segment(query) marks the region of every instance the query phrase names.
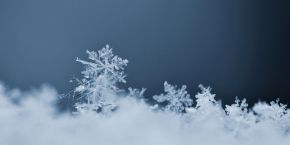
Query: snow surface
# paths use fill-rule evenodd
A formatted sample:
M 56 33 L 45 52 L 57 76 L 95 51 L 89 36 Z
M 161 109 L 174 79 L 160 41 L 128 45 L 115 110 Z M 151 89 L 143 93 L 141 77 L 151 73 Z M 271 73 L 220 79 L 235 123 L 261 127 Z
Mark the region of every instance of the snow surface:
M 115 56 L 107 45 L 106 47 L 97 52 L 88 51 L 89 57 L 93 62 L 85 61 L 78 59 L 77 60 L 86 66 L 83 72 L 84 78 L 77 81 L 80 85 L 73 91 L 80 94 L 80 101 L 75 104 L 76 112 L 71 112 L 59 113 L 55 104 L 58 100 L 60 95 L 51 87 L 45 86 L 26 92 L 19 91 L 18 89 L 7 89 L 4 84 L 0 84 L 0 145 L 112 145 L 214 145 L 285 145 L 289 145 L 290 141 L 290 111 L 286 106 L 278 101 L 272 102 L 270 104 L 259 102 L 252 108 L 248 108 L 246 100 L 240 100 L 237 98 L 234 104 L 222 108 L 220 103 L 215 98 L 215 94 L 211 93 L 211 88 L 200 85 L 201 91 L 192 98 L 186 90 L 186 85 L 180 87 L 164 82 L 164 94 L 152 96 L 156 101 L 154 105 L 147 104 L 144 95 L 145 89 L 138 89 L 132 88 L 126 89 L 118 88 L 118 83 L 125 83 L 124 67 L 127 65 L 128 61 Z

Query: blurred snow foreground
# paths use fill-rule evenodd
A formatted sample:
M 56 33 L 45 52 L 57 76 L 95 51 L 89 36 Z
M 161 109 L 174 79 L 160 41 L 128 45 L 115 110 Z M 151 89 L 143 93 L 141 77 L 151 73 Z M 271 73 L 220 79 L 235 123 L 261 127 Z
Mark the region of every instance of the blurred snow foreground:
M 128 88 L 127 90 L 117 87 L 121 83 L 126 83 L 124 70 L 127 65 L 128 61 L 113 54 L 112 50 L 108 45 L 97 52 L 91 51 L 87 51 L 89 57 L 89 61 L 82 60 L 77 57 L 77 61 L 85 65 L 82 79 L 77 80 L 78 85 L 74 91 L 77 95 L 70 98 L 77 97 L 78 101 L 75 105 L 75 111 L 72 113 L 65 113 L 59 114 L 54 104 L 57 100 L 59 96 L 55 90 L 47 86 L 28 92 L 22 92 L 16 89 L 10 90 L 6 88 L 2 83 L 0 86 L 0 145 L 107 145 L 176 145 L 211 145 L 215 144 L 220 145 L 252 145 L 256 144 L 271 145 L 289 145 L 290 141 L 290 110 L 283 104 L 276 101 L 269 104 L 260 102 L 255 104 L 253 108 L 249 108 L 245 99 L 241 100 L 237 98 L 234 104 L 228 105 L 223 109 L 219 101 L 215 100 L 215 94 L 211 94 L 211 88 L 200 85 L 201 91 L 195 95 L 194 101 L 186 90 L 186 86 L 177 87 L 166 82 L 164 84 L 164 93 L 159 95 L 154 95 L 155 105 L 147 104 L 144 95 L 145 89 Z

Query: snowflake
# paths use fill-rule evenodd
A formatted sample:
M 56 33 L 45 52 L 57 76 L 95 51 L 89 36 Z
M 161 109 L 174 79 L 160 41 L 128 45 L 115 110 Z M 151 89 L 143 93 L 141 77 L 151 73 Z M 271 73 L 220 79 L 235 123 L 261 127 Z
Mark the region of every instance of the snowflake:
M 109 77 L 106 79 L 108 79 L 114 83 L 119 82 L 126 83 L 125 76 L 124 72 L 123 71 L 125 66 L 127 66 L 128 61 L 127 59 L 123 59 L 113 54 L 113 52 L 109 45 L 105 45 L 107 46 L 103 48 L 97 52 L 91 51 L 87 51 L 88 56 L 89 54 L 89 59 L 93 61 L 94 62 L 90 62 L 82 60 L 78 58 L 77 57 L 77 61 L 85 65 L 86 65 L 86 68 L 82 73 L 86 79 L 93 79 L 98 76 L 104 76 Z
M 247 106 L 248 108 L 248 104 L 246 103 L 246 99 L 243 99 L 241 102 L 236 96 L 235 104 L 230 105 L 226 105 L 225 112 L 226 110 L 228 121 L 226 125 L 234 134 L 234 135 L 238 135 L 239 133 L 239 131 L 246 129 L 253 126 L 256 122 L 256 118 L 252 111 L 248 111 Z
M 185 111 L 185 108 L 192 105 L 193 102 L 186 90 L 186 86 L 184 85 L 179 89 L 177 89 L 177 86 L 175 86 L 171 85 L 166 82 L 164 84 L 164 90 L 166 94 L 157 95 L 153 96 L 153 99 L 160 103 L 165 102 L 167 103 L 164 110 L 166 111 L 178 113 Z
M 211 88 L 209 87 L 204 87 L 203 85 L 199 85 L 200 90 L 201 88 L 201 93 L 199 93 L 195 96 L 197 100 L 195 101 L 197 102 L 196 107 L 198 108 L 202 107 L 206 107 L 217 104 L 216 100 L 215 99 L 215 94 L 212 94 L 211 92 Z
M 128 59 L 123 59 L 113 54 L 113 50 L 107 45 L 97 52 L 91 51 L 87 51 L 88 57 L 91 61 L 85 61 L 78 58 L 75 60 L 85 65 L 85 70 L 81 72 L 85 77 L 81 80 L 77 80 L 80 85 L 76 87 L 75 92 L 80 94 L 81 98 L 85 98 L 86 103 L 79 103 L 75 105 L 77 110 L 82 110 L 81 112 L 85 112 L 84 110 L 93 110 L 97 112 L 110 112 L 107 110 L 113 110 L 116 108 L 111 97 L 117 95 L 113 95 L 119 90 L 116 85 L 119 83 L 126 83 L 125 79 L 125 75 L 123 71 L 128 62 Z
M 290 121 L 289 123 L 290 117 L 290 110 L 286 108 L 288 106 L 281 103 L 279 103 L 279 99 L 275 102 L 273 101 L 269 103 L 271 104 L 263 103 L 261 103 L 261 102 L 254 105 L 253 109 L 255 113 L 256 113 L 258 118 L 258 122 L 268 122 L 272 124 L 277 127 L 277 128 L 286 131 L 284 132 L 289 132 L 290 130 Z
M 140 89 L 142 90 L 138 89 L 129 87 L 128 89 L 129 91 L 129 95 L 130 97 L 134 97 L 138 99 L 143 99 L 144 98 L 144 94 L 146 90 L 145 88 Z

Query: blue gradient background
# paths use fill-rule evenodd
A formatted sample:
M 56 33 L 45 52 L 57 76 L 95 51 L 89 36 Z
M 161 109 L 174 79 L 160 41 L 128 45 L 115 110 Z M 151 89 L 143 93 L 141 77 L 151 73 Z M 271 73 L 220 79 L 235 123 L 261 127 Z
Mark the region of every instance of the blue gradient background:
M 73 87 L 68 81 L 74 77 L 80 77 L 81 65 L 74 61 L 76 57 L 86 58 L 85 50 L 96 50 L 108 43 L 114 48 L 115 53 L 124 58 L 129 59 L 130 63 L 126 70 L 128 82 L 127 86 L 148 88 L 147 96 L 162 92 L 164 80 L 178 85 L 187 84 L 192 95 L 198 90 L 197 85 L 201 83 L 213 87 L 213 90 L 224 103 L 232 102 L 236 96 L 246 97 L 251 103 L 259 99 L 268 101 L 278 97 L 284 102 L 290 102 L 290 58 L 289 47 L 290 5 L 288 0 L 274 1 L 260 0 L 136 0 L 26 0 L 0 0 L 0 79 L 12 87 L 19 87 L 24 90 L 46 83 L 53 85 L 62 93 L 68 92 Z

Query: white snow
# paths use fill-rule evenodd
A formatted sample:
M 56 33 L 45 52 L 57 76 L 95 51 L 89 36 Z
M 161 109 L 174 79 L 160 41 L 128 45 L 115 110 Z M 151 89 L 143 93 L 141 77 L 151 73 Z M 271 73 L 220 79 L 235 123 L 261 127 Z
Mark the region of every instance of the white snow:
M 76 60 L 87 66 L 83 72 L 84 78 L 78 81 L 79 85 L 75 90 L 85 101 L 80 101 L 75 105 L 77 113 L 68 112 L 60 114 L 57 110 L 55 104 L 59 96 L 53 88 L 46 86 L 41 87 L 28 92 L 23 92 L 16 89 L 7 89 L 4 85 L 0 83 L 0 145 L 196 145 L 289 145 L 290 141 L 290 111 L 286 106 L 278 101 L 269 104 L 262 102 L 258 102 L 253 108 L 249 108 L 245 100 L 236 99 L 235 104 L 227 105 L 224 110 L 219 102 L 215 98 L 215 94 L 211 93 L 211 88 L 200 85 L 201 91 L 195 95 L 195 99 L 190 98 L 189 94 L 186 90 L 186 86 L 179 87 L 165 82 L 164 87 L 165 94 L 152 96 L 157 102 L 153 105 L 148 104 L 145 100 L 148 96 L 144 96 L 145 89 L 122 89 L 117 87 L 119 83 L 125 83 L 124 67 L 127 65 L 128 61 L 112 54 L 112 48 L 106 47 L 97 52 L 87 51 L 89 58 L 92 62 L 85 61 L 78 59 Z

